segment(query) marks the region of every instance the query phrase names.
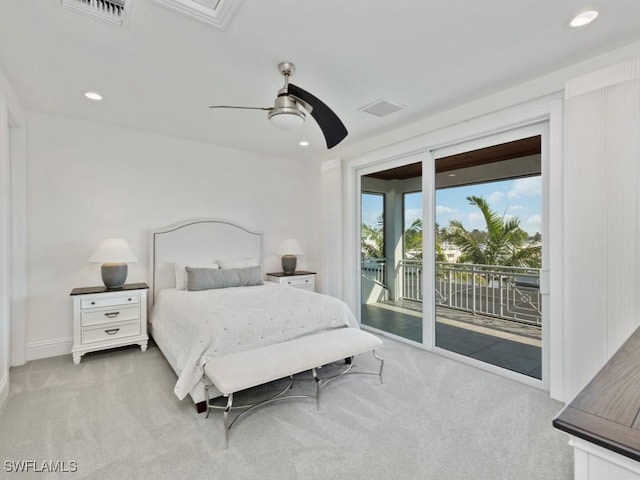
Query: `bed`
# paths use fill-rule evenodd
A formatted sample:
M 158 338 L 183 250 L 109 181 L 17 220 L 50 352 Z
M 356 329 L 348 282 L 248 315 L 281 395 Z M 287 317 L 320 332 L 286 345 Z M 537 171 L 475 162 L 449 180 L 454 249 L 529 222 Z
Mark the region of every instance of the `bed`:
M 263 282 L 263 235 L 233 222 L 217 219 L 194 219 L 151 231 L 150 239 L 150 321 L 149 330 L 155 342 L 178 377 L 174 390 L 179 399 L 189 396 L 196 405 L 198 412 L 206 411 L 204 388 L 204 366 L 211 358 L 276 343 L 320 331 L 346 327 L 360 328 L 346 303 L 332 297 L 269 282 Z M 220 278 L 228 278 L 232 274 L 236 275 L 226 288 L 207 288 L 220 286 Z M 200 289 L 194 291 L 184 287 L 185 276 L 192 281 L 191 287 Z M 209 397 L 215 397 L 217 393 L 209 388 Z

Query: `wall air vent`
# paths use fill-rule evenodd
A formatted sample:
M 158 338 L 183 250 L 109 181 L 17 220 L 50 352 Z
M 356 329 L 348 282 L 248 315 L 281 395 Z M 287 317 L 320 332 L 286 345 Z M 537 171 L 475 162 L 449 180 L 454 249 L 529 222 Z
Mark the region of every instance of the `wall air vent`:
M 228 24 L 240 3 L 241 0 L 155 0 L 157 3 L 203 22 L 224 30 Z
M 120 28 L 123 27 L 126 14 L 125 7 L 125 1 L 128 12 L 132 0 L 54 0 L 54 2 L 60 4 L 64 10 L 88 17 L 102 23 Z

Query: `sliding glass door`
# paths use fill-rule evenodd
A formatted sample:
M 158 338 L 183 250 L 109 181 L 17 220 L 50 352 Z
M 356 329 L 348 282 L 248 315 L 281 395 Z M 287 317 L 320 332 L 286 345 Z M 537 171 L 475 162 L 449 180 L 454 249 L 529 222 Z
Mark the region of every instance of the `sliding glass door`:
M 359 299 L 359 315 L 362 325 L 470 364 L 533 385 L 549 389 L 549 379 L 550 335 L 549 250 L 549 123 L 536 121 L 528 125 L 502 131 L 489 136 L 469 136 L 467 140 L 379 163 L 356 168 L 359 207 L 356 213 L 360 233 L 358 248 L 360 266 L 357 276 Z
M 362 324 L 414 342 L 422 343 L 423 334 L 422 269 L 422 163 L 415 163 L 399 169 L 390 169 L 361 176 L 360 247 L 360 281 L 361 303 L 360 314 Z
M 542 340 L 543 308 L 540 290 L 540 275 L 542 264 L 542 213 L 541 135 L 464 153 L 464 159 L 459 155 L 435 159 L 435 218 L 434 235 L 435 255 L 434 290 L 430 296 L 435 306 L 435 346 L 458 354 L 537 379 L 542 379 Z

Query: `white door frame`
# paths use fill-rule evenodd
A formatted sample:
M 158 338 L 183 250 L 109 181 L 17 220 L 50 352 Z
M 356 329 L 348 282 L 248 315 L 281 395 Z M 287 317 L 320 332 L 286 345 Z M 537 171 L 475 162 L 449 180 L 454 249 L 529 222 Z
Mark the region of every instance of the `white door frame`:
M 26 293 L 27 289 L 26 276 L 27 267 L 26 204 L 27 187 L 26 178 L 26 137 L 21 108 L 11 93 L 5 80 L 0 75 L 0 185 L 0 256 L 3 267 L 0 276 L 0 404 L 8 397 L 9 391 L 10 366 L 22 365 L 25 361 L 26 343 Z
M 23 365 L 26 361 L 27 272 L 27 172 L 26 149 L 26 129 L 18 120 L 14 118 L 10 110 L 9 121 L 11 140 L 10 160 L 11 164 L 11 366 Z
M 362 211 L 361 201 L 362 185 L 361 178 L 366 175 L 380 171 L 394 168 L 413 163 L 422 162 L 424 167 L 425 157 L 429 152 L 423 151 L 419 152 L 415 152 L 409 155 L 395 158 L 383 162 L 370 165 L 365 165 L 356 169 L 356 177 L 355 177 L 357 193 L 355 219 L 356 225 L 362 225 Z M 361 262 L 358 260 L 356 267 L 356 292 L 358 300 L 355 305 L 355 308 L 352 307 L 352 311 L 356 312 L 356 317 L 361 323 L 361 313 L 362 309 L 361 294 L 361 280 L 362 276 L 361 267 Z M 420 344 L 408 339 L 394 335 L 394 334 L 367 326 L 363 326 L 365 329 L 374 331 L 381 334 L 392 337 L 417 346 L 422 346 Z M 357 229 L 356 245 L 361 245 L 361 229 Z
M 546 148 L 549 131 L 549 120 L 545 120 L 526 126 L 507 130 L 484 137 L 451 145 L 431 151 L 424 170 L 431 173 L 430 178 L 425 179 L 425 184 L 429 185 L 428 198 L 423 207 L 423 212 L 426 212 L 424 225 L 435 225 L 435 163 L 437 159 L 534 136 L 540 135 L 543 143 L 541 149 L 541 181 L 542 185 L 541 202 L 541 210 L 542 218 L 541 233 L 543 240 L 541 277 L 548 275 L 549 269 L 548 241 L 549 229 L 548 195 L 549 171 L 549 153 Z M 435 329 L 436 322 L 435 303 L 431 302 L 425 308 L 425 330 L 429 330 L 425 336 L 425 345 L 436 353 L 456 359 L 460 361 L 545 390 L 549 391 L 549 345 L 550 335 L 548 282 L 541 282 L 540 292 L 542 297 L 542 380 L 519 373 L 510 371 L 436 346 Z M 435 292 L 435 255 L 426 255 L 424 268 L 425 292 Z M 425 242 L 424 251 L 435 252 L 432 230 Z
M 345 212 L 343 220 L 344 242 L 344 298 L 354 312 L 359 312 L 359 240 L 360 176 L 364 173 L 383 169 L 416 160 L 414 155 L 423 155 L 423 188 L 425 203 L 423 212 L 428 212 L 433 199 L 429 193 L 434 191 L 434 177 L 427 172 L 433 172 L 433 152 L 466 143 L 543 123 L 548 124 L 548 134 L 543 137 L 543 210 L 547 212 L 548 231 L 545 238 L 543 256 L 548 267 L 541 272 L 541 291 L 554 293 L 547 298 L 548 325 L 546 343 L 548 352 L 548 360 L 543 360 L 543 386 L 538 381 L 536 386 L 548 389 L 552 398 L 563 401 L 563 353 L 562 252 L 562 93 L 550 95 L 449 126 L 343 161 Z M 433 332 L 425 330 L 423 348 L 434 351 Z M 433 211 L 429 219 L 425 214 L 424 225 L 433 225 Z M 425 235 L 426 241 L 424 247 L 433 249 L 433 239 L 429 245 L 429 235 Z M 433 286 L 425 283 L 425 291 Z M 425 274 L 425 282 L 431 276 Z

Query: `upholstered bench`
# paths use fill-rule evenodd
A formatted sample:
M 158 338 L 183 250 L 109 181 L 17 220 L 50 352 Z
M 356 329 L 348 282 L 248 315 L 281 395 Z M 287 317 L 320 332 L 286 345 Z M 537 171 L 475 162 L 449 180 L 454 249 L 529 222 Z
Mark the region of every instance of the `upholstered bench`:
M 207 400 L 207 417 L 212 406 L 208 396 L 208 387 L 215 386 L 227 401 L 224 411 L 225 448 L 228 446 L 230 429 L 237 416 L 233 421 L 229 422 L 229 413 L 233 407 L 233 395 L 240 391 L 286 377 L 290 378 L 289 388 L 295 374 L 311 370 L 316 384 L 316 395 L 282 396 L 284 392 L 265 401 L 250 405 L 245 405 L 237 408 L 252 408 L 279 399 L 309 397 L 316 399 L 317 409 L 319 406 L 321 388 L 330 378 L 318 378 L 316 370 L 324 365 L 353 357 L 359 354 L 371 351 L 380 362 L 379 372 L 375 373 L 382 380 L 383 360 L 375 351 L 383 345 L 381 339 L 358 328 L 345 327 L 316 333 L 270 345 L 217 357 L 209 361 L 204 368 L 206 376 L 214 384 L 205 386 L 205 396 Z M 341 375 L 352 369 L 349 364 Z M 371 372 L 350 372 L 354 373 L 373 373 Z

